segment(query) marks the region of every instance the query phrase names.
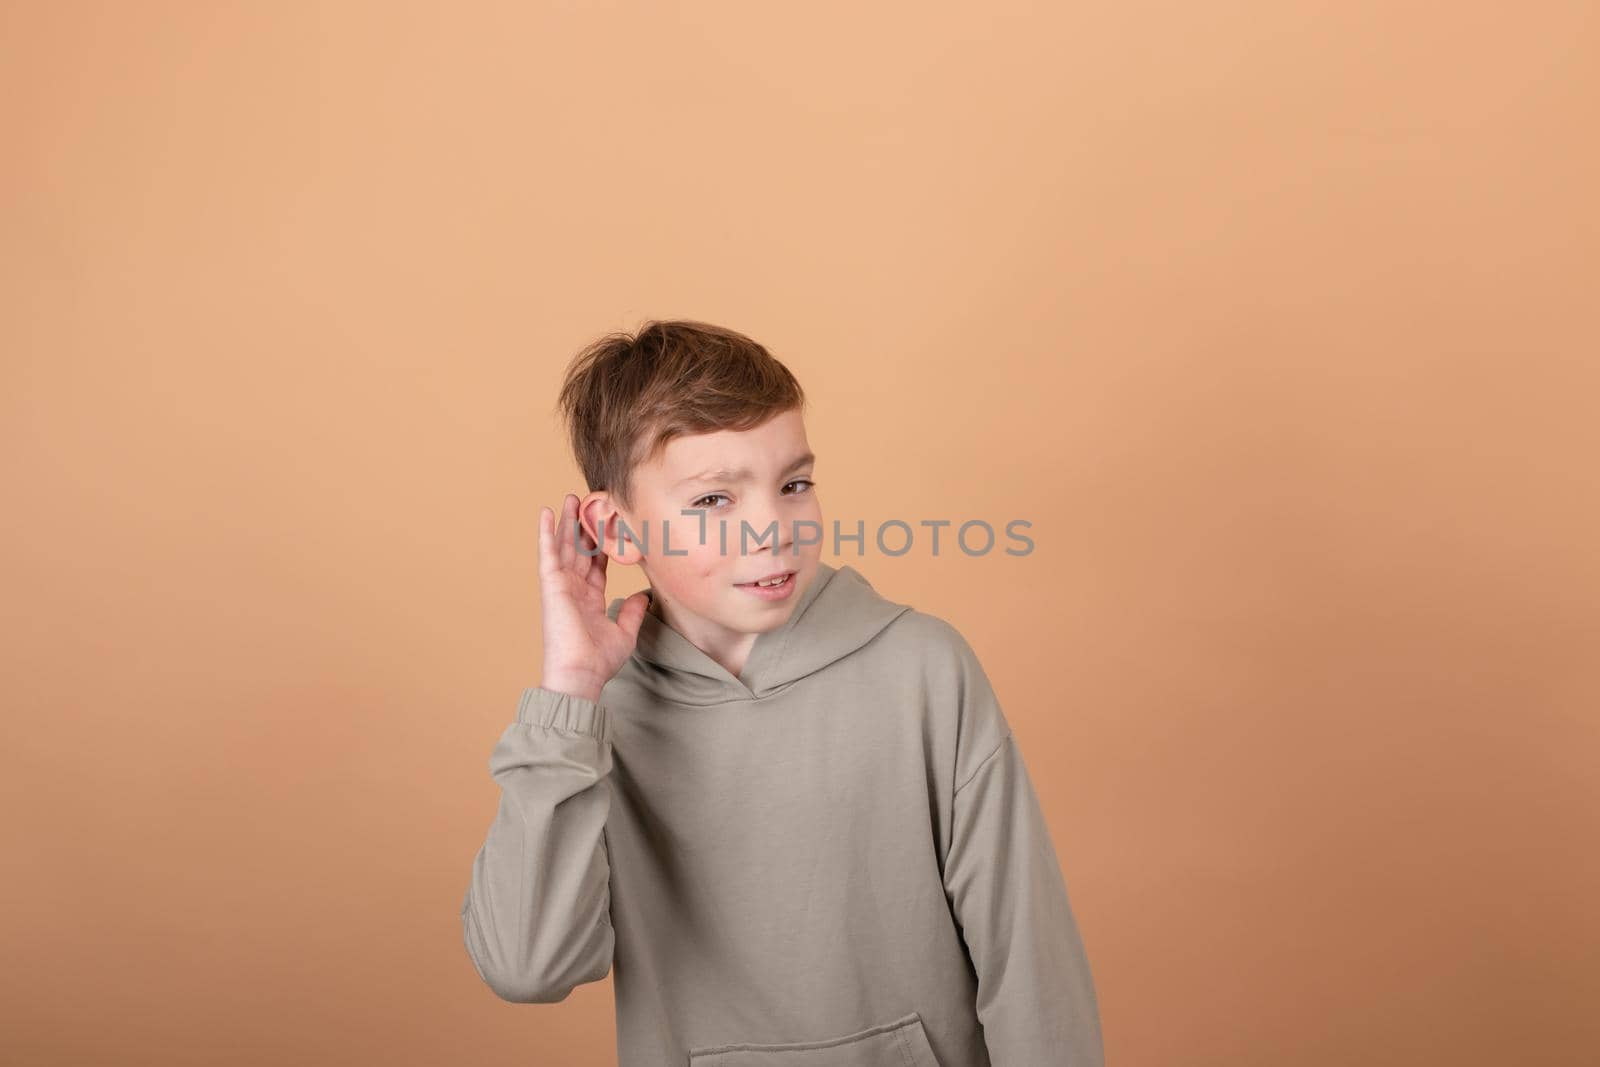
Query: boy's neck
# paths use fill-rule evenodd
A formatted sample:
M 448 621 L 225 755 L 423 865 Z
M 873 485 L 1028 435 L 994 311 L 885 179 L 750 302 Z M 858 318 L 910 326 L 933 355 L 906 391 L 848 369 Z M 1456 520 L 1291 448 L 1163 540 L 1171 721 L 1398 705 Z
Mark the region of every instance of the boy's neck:
M 736 678 L 740 678 L 759 633 L 744 633 L 721 629 L 720 633 L 701 632 L 705 629 L 690 620 L 681 620 L 651 586 L 647 611 L 690 643 Z

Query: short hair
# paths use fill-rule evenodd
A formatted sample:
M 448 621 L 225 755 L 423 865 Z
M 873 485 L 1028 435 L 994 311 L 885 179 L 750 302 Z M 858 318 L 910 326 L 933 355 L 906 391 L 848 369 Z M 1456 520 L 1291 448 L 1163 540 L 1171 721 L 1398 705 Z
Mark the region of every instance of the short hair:
M 731 329 L 693 320 L 650 320 L 633 333 L 611 332 L 584 347 L 570 362 L 557 404 L 567 427 L 574 455 L 590 491 L 608 490 L 624 509 L 631 509 L 632 475 L 635 466 L 656 457 L 669 441 L 683 435 L 752 428 L 790 409 L 804 410 L 806 397 L 794 375 L 761 344 Z

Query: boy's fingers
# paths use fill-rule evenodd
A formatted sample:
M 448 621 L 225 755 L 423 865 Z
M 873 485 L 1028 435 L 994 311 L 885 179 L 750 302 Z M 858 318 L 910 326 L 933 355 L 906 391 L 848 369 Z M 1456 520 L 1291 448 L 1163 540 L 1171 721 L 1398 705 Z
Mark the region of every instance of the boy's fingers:
M 553 552 L 554 547 L 551 543 L 550 531 L 552 514 L 549 506 L 541 506 L 539 514 L 538 527 L 538 542 L 539 564 L 541 577 L 547 577 L 554 563 Z
M 594 547 L 595 553 L 590 559 L 590 568 L 588 576 L 591 583 L 604 595 L 607 581 L 607 569 L 609 561 L 608 555 L 596 545 Z M 586 541 L 592 541 L 592 538 L 586 537 Z
M 558 545 L 558 562 L 563 569 L 570 569 L 575 557 L 575 550 L 571 543 L 572 522 L 575 515 L 575 504 L 573 496 L 569 493 L 563 497 L 559 527 L 557 531 Z

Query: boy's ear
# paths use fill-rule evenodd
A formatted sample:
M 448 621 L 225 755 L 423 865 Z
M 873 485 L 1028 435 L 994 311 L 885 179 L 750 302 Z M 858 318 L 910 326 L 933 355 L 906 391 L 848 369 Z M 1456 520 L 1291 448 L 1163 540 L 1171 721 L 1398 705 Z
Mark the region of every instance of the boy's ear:
M 627 519 L 618 509 L 608 492 L 601 490 L 588 493 L 580 499 L 578 510 L 579 520 L 587 533 L 606 554 L 611 562 L 627 565 L 638 565 L 643 557 L 638 545 L 621 527 Z M 633 524 L 629 520 L 628 525 L 631 531 Z M 604 536 L 601 540 L 602 523 Z

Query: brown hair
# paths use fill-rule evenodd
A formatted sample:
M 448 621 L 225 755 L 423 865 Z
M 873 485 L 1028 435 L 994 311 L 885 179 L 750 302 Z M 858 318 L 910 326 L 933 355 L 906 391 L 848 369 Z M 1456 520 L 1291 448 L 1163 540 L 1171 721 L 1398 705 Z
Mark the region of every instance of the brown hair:
M 761 344 L 730 329 L 692 320 L 648 321 L 634 334 L 611 332 L 588 345 L 575 356 L 567 370 L 557 405 L 569 431 L 573 452 L 591 491 L 608 490 L 623 508 L 631 508 L 631 476 L 635 465 L 653 458 L 673 438 L 687 434 L 750 429 L 787 410 L 805 407 L 805 396 L 795 376 Z

